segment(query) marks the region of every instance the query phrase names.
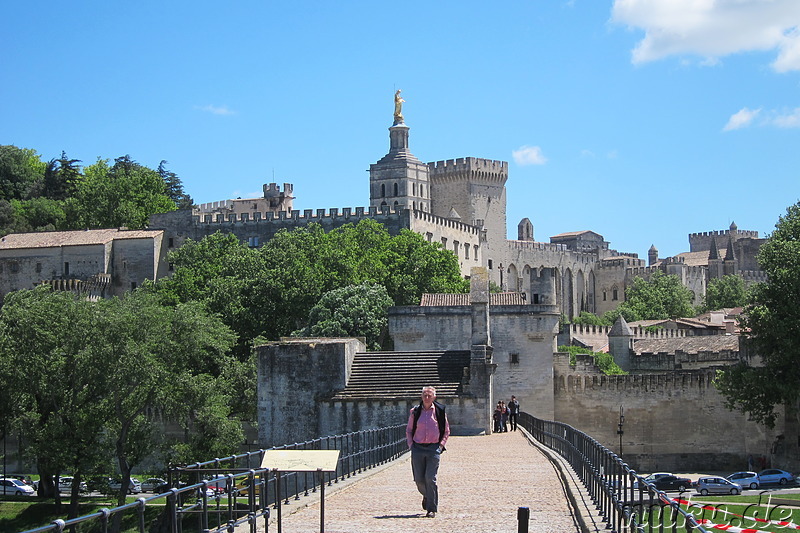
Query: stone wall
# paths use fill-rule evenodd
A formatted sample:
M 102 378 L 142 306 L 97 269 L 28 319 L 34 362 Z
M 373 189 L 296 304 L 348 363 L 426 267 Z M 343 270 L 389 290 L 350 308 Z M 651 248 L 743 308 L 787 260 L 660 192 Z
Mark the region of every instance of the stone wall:
M 641 472 L 658 471 L 706 472 L 717 470 L 728 471 L 747 468 L 747 456 L 772 458 L 772 446 L 779 435 L 785 435 L 787 442 L 797 442 L 796 424 L 788 425 L 783 417 L 772 430 L 748 420 L 745 415 L 727 409 L 721 396 L 712 383 L 715 374 L 713 370 L 665 373 L 648 375 L 606 376 L 596 370 L 579 372 L 569 367 L 567 354 L 556 354 L 555 375 L 555 419 L 568 424 L 590 435 L 615 452 L 621 452 L 617 432 L 620 406 L 624 408 L 625 419 L 621 453 L 626 461 Z
M 507 401 L 515 394 L 522 406 L 534 416 L 550 419 L 555 414 L 552 391 L 553 357 L 559 315 L 554 305 L 525 305 L 521 306 L 490 306 L 490 337 L 493 348 L 492 361 L 496 366 L 493 378 L 492 398 Z M 473 330 L 472 323 L 472 311 L 470 306 L 427 307 L 409 306 L 390 308 L 389 327 L 397 351 L 432 350 L 470 350 Z

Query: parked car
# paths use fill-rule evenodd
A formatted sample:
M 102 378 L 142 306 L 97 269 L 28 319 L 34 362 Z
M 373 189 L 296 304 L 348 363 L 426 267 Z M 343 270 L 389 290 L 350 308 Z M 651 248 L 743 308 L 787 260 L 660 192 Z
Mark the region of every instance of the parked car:
M 20 480 L 15 478 L 0 478 L 0 494 L 6 495 L 25 496 L 32 496 L 36 494 L 36 492 L 33 487 L 24 483 Z
M 726 479 L 734 483 L 736 483 L 742 486 L 742 488 L 758 489 L 761 483 L 758 475 L 756 472 L 748 471 L 741 471 L 729 475 Z
M 69 493 L 72 491 L 72 487 L 74 479 L 72 476 L 64 476 L 59 478 L 59 491 L 63 493 Z M 88 492 L 88 486 L 86 482 L 82 481 L 81 480 L 80 485 L 79 492 Z
M 669 476 L 665 476 L 655 479 L 652 483 L 655 488 L 662 491 L 678 491 L 683 492 L 690 489 L 692 487 L 692 483 L 691 479 L 670 475 Z
M 761 484 L 780 483 L 778 484 L 784 485 L 790 482 L 793 482 L 795 478 L 791 473 L 778 469 L 767 469 L 757 473 Z
M 141 483 L 135 478 L 131 478 L 127 493 L 130 494 L 137 494 L 142 492 L 142 488 Z M 113 491 L 118 492 L 121 488 L 122 484 L 122 480 L 117 478 L 112 480 L 109 484 L 109 488 Z
M 226 475 L 222 474 L 212 475 L 208 480 L 203 480 L 208 484 L 208 488 L 216 494 L 222 494 L 227 492 L 228 478 Z
M 648 475 L 642 479 L 647 483 L 651 483 L 661 478 L 670 476 L 674 476 L 674 474 L 665 472 L 657 472 Z M 639 484 L 639 480 L 635 480 L 633 484 L 633 488 L 638 488 Z
M 162 478 L 149 478 L 141 483 L 141 488 L 142 492 L 154 492 L 155 494 L 157 488 L 168 483 Z
M 106 476 L 91 476 L 87 481 L 87 485 L 90 492 L 110 493 L 109 485 L 113 478 Z
M 731 494 L 736 495 L 742 492 L 742 486 L 725 478 L 714 476 L 716 477 L 702 477 L 697 480 L 697 491 L 704 496 L 710 493 Z

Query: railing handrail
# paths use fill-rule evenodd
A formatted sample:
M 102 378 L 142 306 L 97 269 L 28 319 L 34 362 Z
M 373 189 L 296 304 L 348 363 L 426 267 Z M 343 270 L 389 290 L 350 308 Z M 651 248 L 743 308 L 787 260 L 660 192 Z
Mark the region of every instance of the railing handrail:
M 645 531 L 645 513 L 652 521 L 654 508 L 659 508 L 663 514 L 664 508 L 669 508 L 673 514 L 671 531 L 678 531 L 676 516 L 682 517 L 686 532 L 708 533 L 706 529 L 700 526 L 692 514 L 681 508 L 680 504 L 639 476 L 622 458 L 590 436 L 564 423 L 539 419 L 523 411 L 519 417 L 519 424 L 524 428 L 538 441 L 563 457 L 569 464 L 587 489 L 604 520 L 613 531 Z M 658 531 L 668 531 L 659 527 Z
M 269 466 L 260 466 L 266 449 L 186 465 L 171 467 L 168 473 L 170 490 L 162 494 L 139 498 L 134 502 L 67 520 L 56 520 L 47 525 L 24 531 L 23 533 L 63 532 L 68 527 L 91 521 L 102 521 L 102 530 L 107 532 L 111 520 L 128 512 L 137 512 L 138 532 L 145 533 L 150 529 L 145 520 L 145 510 L 149 504 L 156 502 L 163 506 L 170 532 L 182 531 L 179 522 L 194 515 L 200 523 L 198 530 L 210 532 L 232 531 L 233 527 L 246 523 L 250 525 L 250 532 L 255 533 L 258 519 L 264 519 L 264 531 L 268 530 L 270 507 L 279 508 L 282 502 L 289 503 L 290 497 L 296 500 L 317 491 L 319 478 L 314 473 L 282 471 L 279 478 Z M 336 471 L 324 474 L 321 482 L 330 485 L 397 458 L 407 452 L 404 423 L 388 427 L 370 429 L 319 438 L 309 441 L 278 446 L 271 449 L 294 450 L 337 449 L 341 451 Z M 200 480 L 202 475 L 223 472 L 228 475 L 214 480 Z M 239 500 L 245 496 L 248 501 L 246 507 Z M 192 484 L 185 479 L 195 477 Z M 209 495 L 209 488 L 216 489 Z

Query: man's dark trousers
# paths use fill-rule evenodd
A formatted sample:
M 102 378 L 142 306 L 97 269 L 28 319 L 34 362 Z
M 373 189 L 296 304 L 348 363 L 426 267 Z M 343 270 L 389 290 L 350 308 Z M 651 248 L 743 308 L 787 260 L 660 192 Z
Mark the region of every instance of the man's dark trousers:
M 411 460 L 413 477 L 419 492 L 422 494 L 426 501 L 426 510 L 430 512 L 438 512 L 438 495 L 437 476 L 440 460 L 439 443 L 427 444 L 414 443 L 411 452 Z

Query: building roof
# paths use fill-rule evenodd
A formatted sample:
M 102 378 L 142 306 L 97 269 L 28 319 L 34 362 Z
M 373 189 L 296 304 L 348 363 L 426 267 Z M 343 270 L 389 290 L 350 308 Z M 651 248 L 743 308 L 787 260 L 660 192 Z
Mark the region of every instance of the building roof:
M 470 293 L 456 294 L 433 294 L 427 293 L 422 295 L 420 306 L 467 306 L 471 304 Z M 528 303 L 525 299 L 522 293 L 514 292 L 505 292 L 501 293 L 490 293 L 490 305 L 525 305 Z
M 700 320 L 696 318 L 678 318 L 675 319 L 642 320 L 628 323 L 631 327 L 645 328 L 655 326 L 660 326 L 673 323 L 677 326 L 686 326 L 682 329 L 692 328 L 690 329 L 696 329 L 717 328 L 722 327 L 718 324 L 713 324 L 708 321 Z
M 560 238 L 573 237 L 583 235 L 588 233 L 600 236 L 598 233 L 588 230 L 581 230 L 583 231 L 565 232 L 550 237 L 552 238 Z
M 701 352 L 705 352 L 718 353 L 724 351 L 739 351 L 739 336 L 735 335 L 703 335 L 701 336 L 695 336 L 668 338 L 662 339 L 647 339 L 635 340 L 633 348 L 635 354 L 640 355 L 644 353 L 674 353 L 678 351 L 690 354 L 695 354 Z
M 127 239 L 153 238 L 164 233 L 163 230 L 128 230 L 116 229 L 109 229 L 47 232 L 20 233 L 10 234 L 0 238 L 0 250 L 42 248 L 67 246 L 90 245 L 106 244 L 114 240 Z
M 678 254 L 674 257 L 677 257 L 683 259 L 683 263 L 689 266 L 706 266 L 708 265 L 710 250 L 702 250 L 704 251 L 690 252 L 686 252 Z

